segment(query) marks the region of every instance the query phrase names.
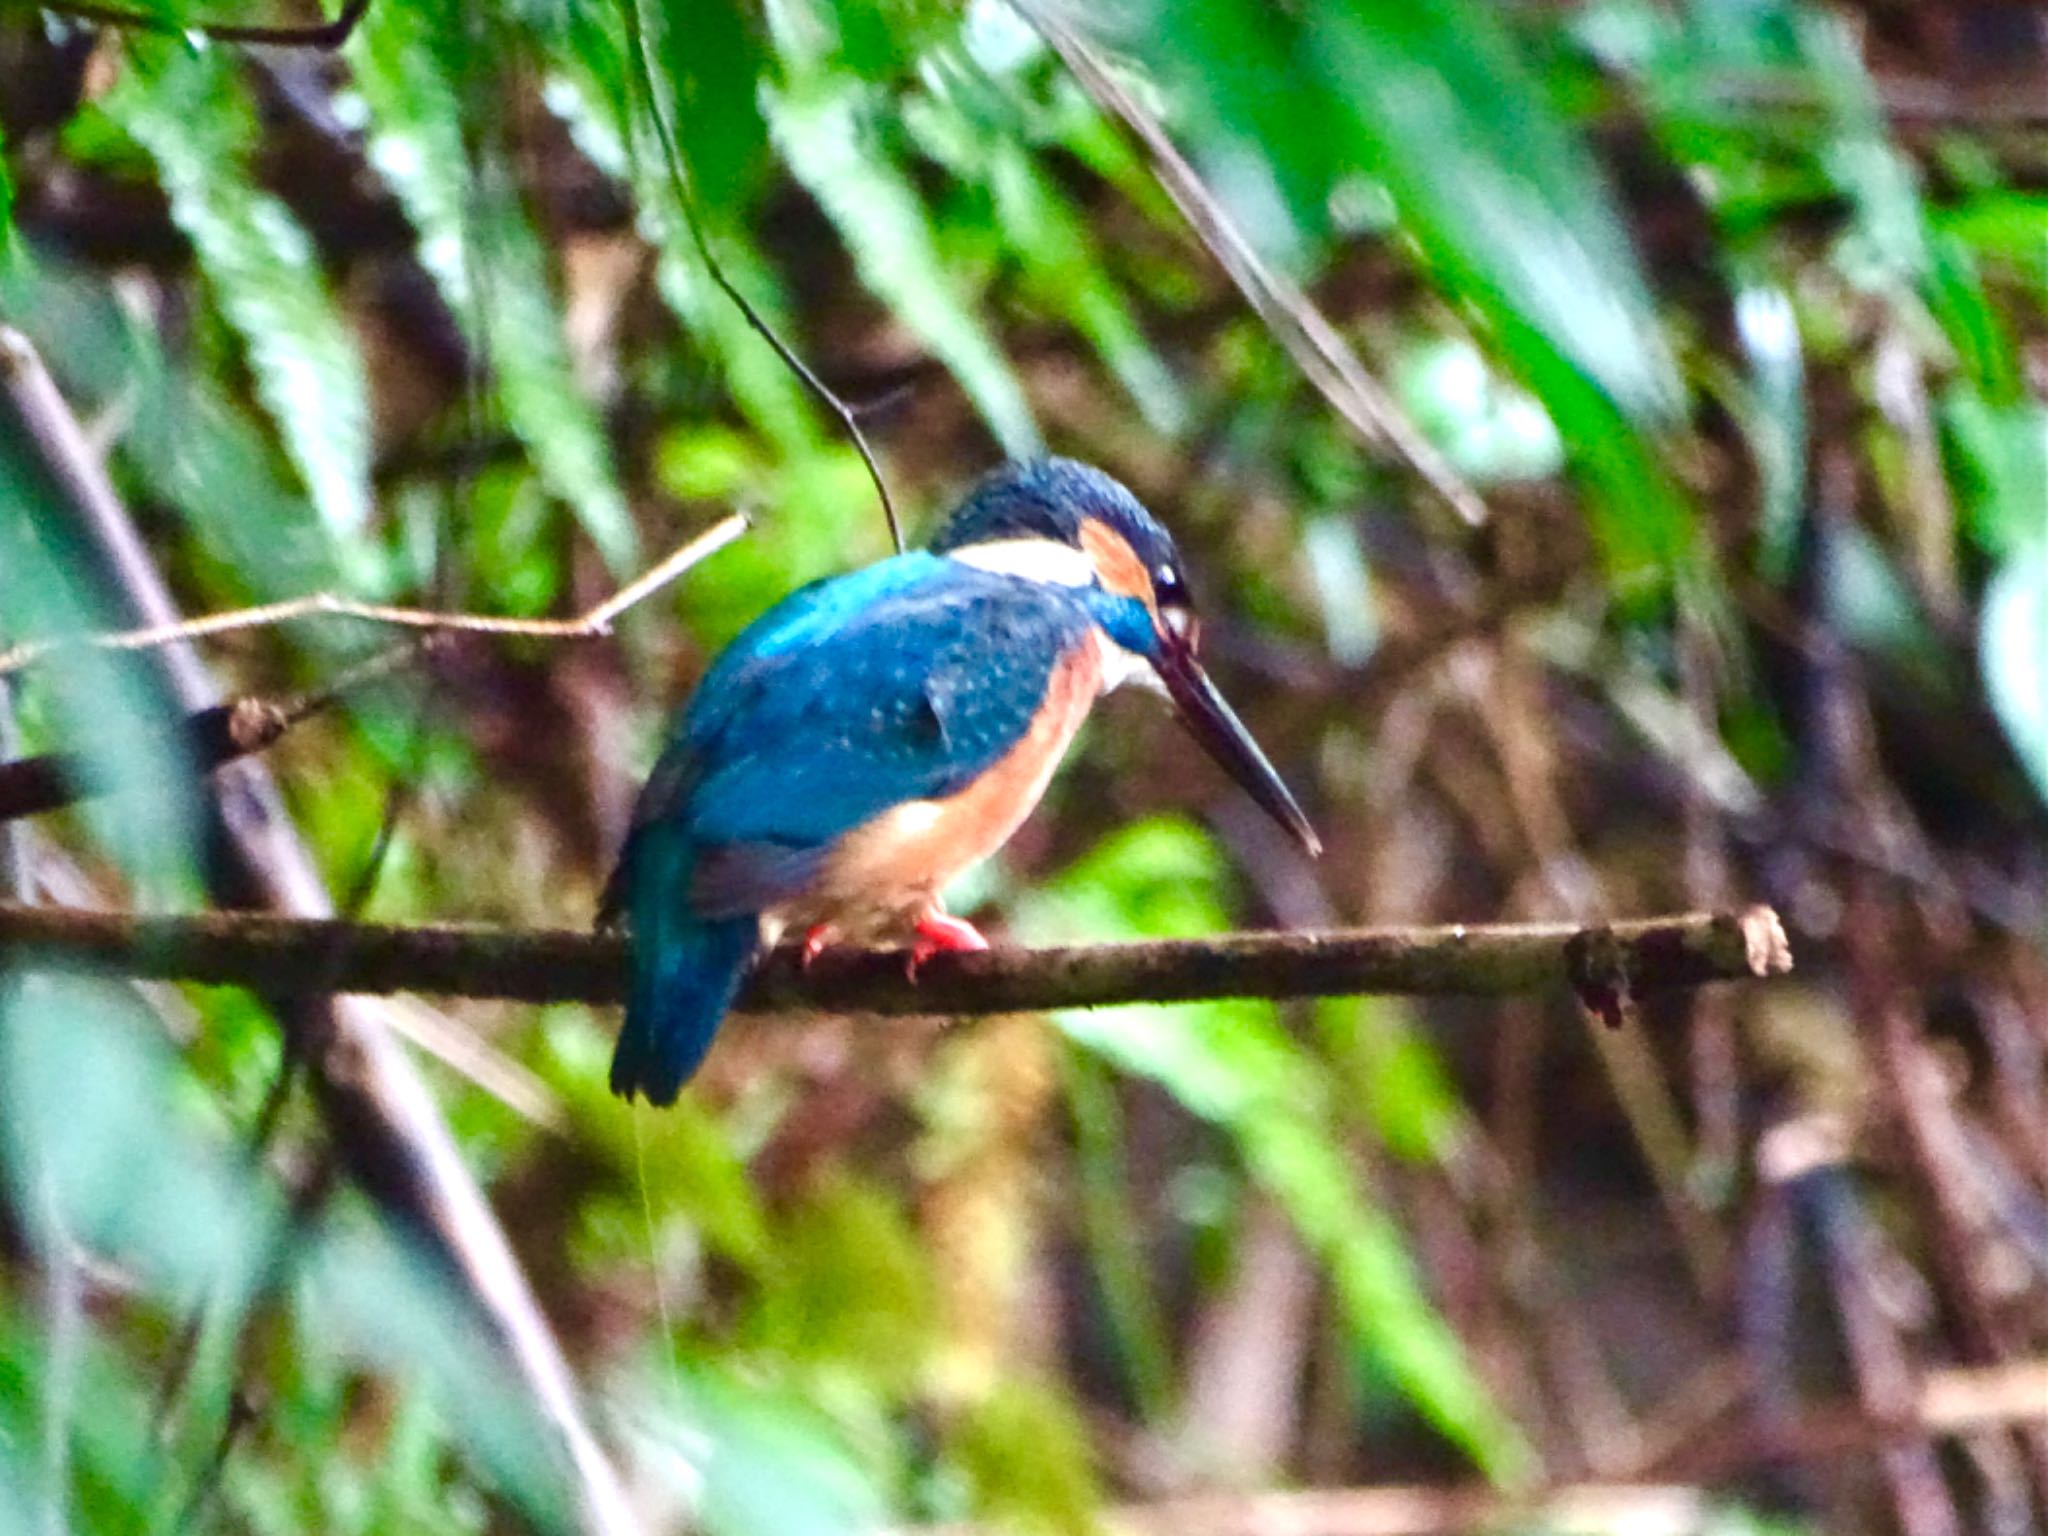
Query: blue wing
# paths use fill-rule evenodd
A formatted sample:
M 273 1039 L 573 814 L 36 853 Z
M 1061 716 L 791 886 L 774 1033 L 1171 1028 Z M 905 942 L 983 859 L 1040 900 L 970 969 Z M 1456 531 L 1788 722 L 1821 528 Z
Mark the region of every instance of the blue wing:
M 1089 627 L 1087 613 L 1060 593 L 931 556 L 908 556 L 806 592 L 787 619 L 780 608 L 739 642 L 698 694 L 683 723 L 681 748 L 695 764 L 685 812 L 700 843 L 773 844 L 792 849 L 821 848 L 896 803 L 954 794 L 994 763 L 1025 733 L 1044 698 L 1052 668 Z
M 758 913 L 802 890 L 836 839 L 897 803 L 955 794 L 1004 755 L 1024 735 L 1045 695 L 1052 668 L 1089 628 L 1088 613 L 1064 594 L 926 554 L 912 554 L 802 589 L 750 626 L 708 671 L 643 794 L 606 905 L 626 907 L 634 930 L 634 982 L 611 1078 L 615 1091 L 668 1103 L 702 1057 L 756 950 Z

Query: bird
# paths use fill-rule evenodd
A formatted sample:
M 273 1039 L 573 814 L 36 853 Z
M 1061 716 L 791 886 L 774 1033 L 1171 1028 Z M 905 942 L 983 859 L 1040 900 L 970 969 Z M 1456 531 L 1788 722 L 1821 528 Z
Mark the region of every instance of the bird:
M 628 929 L 629 986 L 609 1079 L 614 1093 L 670 1105 L 703 1060 L 751 965 L 786 934 L 801 935 L 804 964 L 831 945 L 906 940 L 909 973 L 939 952 L 987 949 L 983 935 L 940 904 L 949 881 L 1002 846 L 1034 808 L 1096 698 L 1127 682 L 1164 694 L 1197 741 L 1313 856 L 1321 847 L 1305 813 L 1197 660 L 1199 633 L 1183 562 L 1169 533 L 1118 479 L 1078 460 L 1051 457 L 1004 463 L 974 485 L 927 546 L 797 589 L 748 626 L 708 667 L 643 787 L 600 907 L 599 924 Z

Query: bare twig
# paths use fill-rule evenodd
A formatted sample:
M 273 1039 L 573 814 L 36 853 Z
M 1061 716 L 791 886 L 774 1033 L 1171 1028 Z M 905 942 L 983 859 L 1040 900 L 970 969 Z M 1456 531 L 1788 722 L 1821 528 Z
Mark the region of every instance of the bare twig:
M 332 52 L 344 46 L 369 8 L 370 0 L 349 0 L 331 21 L 310 26 L 285 26 L 176 20 L 162 15 L 91 3 L 87 0 L 38 0 L 38 9 L 120 29 L 155 32 L 171 36 L 199 36 L 213 42 Z
M 114 651 L 137 651 L 315 616 L 339 616 L 382 625 L 438 633 L 461 633 L 559 640 L 593 639 L 610 635 L 612 621 L 742 535 L 749 525 L 745 514 L 734 513 L 692 539 L 648 571 L 584 613 L 567 619 L 529 619 L 444 612 L 362 602 L 323 592 L 254 607 L 102 635 L 51 638 L 21 643 L 0 654 L 0 677 L 13 673 L 65 647 L 82 646 Z
M 1372 375 L 1349 343 L 1302 289 L 1263 260 L 1227 210 L 1171 140 L 1163 125 L 1125 86 L 1095 46 L 1044 0 L 1016 0 L 1016 7 L 1059 54 L 1084 91 L 1104 113 L 1124 123 L 1143 145 L 1155 177 L 1260 317 L 1323 396 L 1367 443 L 1386 445 L 1409 464 L 1464 521 L 1476 526 L 1488 520 L 1485 502 L 1411 422 L 1396 400 Z
M 507 634 L 550 639 L 581 639 L 605 636 L 618 616 L 738 537 L 748 527 L 744 515 L 734 514 L 683 546 L 648 572 L 580 616 L 565 620 L 516 620 L 349 603 L 325 594 L 191 621 L 75 640 L 58 639 L 18 646 L 0 658 L 0 689 L 10 665 L 26 665 L 69 643 L 115 650 L 141 649 L 317 613 L 331 613 L 429 631 L 423 637 L 388 648 L 349 669 L 320 690 L 281 699 L 246 697 L 192 712 L 178 725 L 190 763 L 203 774 L 271 746 L 292 728 L 338 703 L 347 693 L 403 669 L 455 634 Z M 94 793 L 87 754 L 53 753 L 0 763 L 0 824 L 70 805 Z
M 1496 995 L 1580 987 L 1577 956 L 1590 946 L 1628 974 L 1637 993 L 1781 974 L 1792 962 L 1776 913 L 1760 906 L 1741 913 L 1697 913 L 1584 927 L 1567 924 L 1249 933 L 1221 937 L 1029 950 L 1016 948 L 934 956 L 911 980 L 898 951 L 827 950 L 806 968 L 789 949 L 770 956 L 742 995 L 740 1008 L 757 1011 L 813 1009 L 891 1014 L 982 1013 L 1248 996 L 1278 998 L 1357 994 Z M 154 916 L 0 904 L 0 954 L 16 964 L 292 991 L 313 974 L 337 991 L 375 994 L 410 991 L 526 1001 L 618 1002 L 626 991 L 626 940 L 616 935 L 472 925 L 398 926 L 231 912 Z

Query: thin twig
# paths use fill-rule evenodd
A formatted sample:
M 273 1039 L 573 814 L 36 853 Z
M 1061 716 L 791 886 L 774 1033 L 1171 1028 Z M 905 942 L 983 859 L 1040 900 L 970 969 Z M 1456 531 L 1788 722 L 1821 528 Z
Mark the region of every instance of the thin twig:
M 350 668 L 322 689 L 281 699 L 246 697 L 194 711 L 175 726 L 194 769 L 202 775 L 272 746 L 292 728 L 329 709 L 354 690 L 409 666 L 455 634 L 469 633 L 581 640 L 606 635 L 618 616 L 739 536 L 748 527 L 744 516 L 736 513 L 679 549 L 654 568 L 584 614 L 570 620 L 512 620 L 345 603 L 325 595 L 113 635 L 55 640 L 16 648 L 0 660 L 0 688 L 4 688 L 7 658 L 26 666 L 67 643 L 130 651 L 321 612 L 427 630 L 423 637 L 387 648 Z M 72 805 L 95 793 L 89 753 L 59 752 L 0 762 L 0 824 Z
M 88 0 L 38 0 L 37 9 L 110 27 L 183 37 L 198 36 L 212 42 L 334 52 L 346 43 L 369 8 L 370 0 L 349 0 L 331 21 L 311 26 L 290 26 L 180 21 L 159 15 L 92 3 Z
M 654 567 L 584 613 L 567 619 L 530 619 L 446 612 L 363 602 L 323 592 L 252 607 L 103 635 L 57 637 L 19 644 L 0 653 L 0 678 L 15 672 L 61 649 L 75 645 L 113 651 L 136 651 L 317 616 L 336 616 L 398 628 L 557 640 L 593 639 L 608 636 L 615 619 L 745 533 L 750 525 L 745 513 L 734 513 L 683 545 Z
M 1263 260 L 1226 208 L 1176 146 L 1158 119 L 1126 88 L 1096 48 L 1044 0 L 1015 0 L 1016 7 L 1061 57 L 1086 94 L 1106 114 L 1123 122 L 1142 144 L 1157 180 L 1263 321 L 1326 400 L 1368 443 L 1387 446 L 1407 462 L 1465 522 L 1478 527 L 1489 517 L 1484 501 L 1425 437 L 1306 292 Z
M 898 951 L 830 949 L 805 968 L 792 949 L 773 953 L 749 983 L 738 1006 L 755 1012 L 805 1009 L 902 1015 L 969 1014 L 1236 997 L 1285 998 L 1360 994 L 1491 995 L 1588 988 L 1582 957 L 1591 949 L 1627 974 L 1636 993 L 1781 974 L 1791 968 L 1789 948 L 1775 912 L 1759 906 L 1740 913 L 1695 913 L 1598 925 L 1542 924 L 1248 933 L 1211 938 L 1040 949 L 1008 948 L 934 956 L 912 980 Z M 409 991 L 535 1002 L 617 1003 L 626 991 L 626 939 L 609 934 L 467 925 L 400 926 L 222 911 L 167 917 L 0 904 L 0 954 L 12 964 L 291 991 L 318 968 L 318 983 L 338 991 L 376 994 Z
M 884 473 L 852 406 L 833 390 L 779 334 L 730 278 L 712 250 L 674 128 L 661 108 L 646 47 L 638 0 L 619 0 L 635 79 L 660 143 L 677 210 L 712 281 L 781 360 L 840 423 L 862 459 L 880 499 L 894 547 L 899 554 L 907 549 L 899 519 Z M 630 124 L 625 139 L 631 146 Z

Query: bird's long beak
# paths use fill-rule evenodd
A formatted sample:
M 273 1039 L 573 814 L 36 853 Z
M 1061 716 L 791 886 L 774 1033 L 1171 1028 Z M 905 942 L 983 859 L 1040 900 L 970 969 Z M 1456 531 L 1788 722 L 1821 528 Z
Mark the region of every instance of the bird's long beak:
M 1320 856 L 1323 848 L 1311 824 L 1259 746 L 1196 659 L 1192 637 L 1169 631 L 1162 635 L 1163 643 L 1153 665 L 1184 723 L 1203 748 L 1243 786 L 1256 802 L 1297 839 L 1310 856 Z

